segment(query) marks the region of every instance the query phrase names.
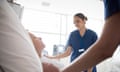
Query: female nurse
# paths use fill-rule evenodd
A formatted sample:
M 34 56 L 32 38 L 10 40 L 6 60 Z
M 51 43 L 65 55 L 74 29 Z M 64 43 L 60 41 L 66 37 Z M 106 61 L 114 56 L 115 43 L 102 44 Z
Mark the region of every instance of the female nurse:
M 71 61 L 70 59 L 71 63 L 73 61 L 78 57 L 84 52 L 94 43 L 95 43 L 96 39 L 97 41 L 97 36 L 95 32 L 91 30 L 86 28 L 86 24 L 87 18 L 84 14 L 80 13 L 76 14 L 74 16 L 74 21 L 75 27 L 78 29 L 73 31 L 73 33 L 72 31 L 69 37 L 68 42 L 66 48 L 67 48 L 65 52 L 64 53 L 53 57 L 47 56 L 46 57 L 53 59 L 58 59 L 66 57 L 71 55 Z M 96 67 L 94 67 L 89 69 L 85 71 L 82 72 L 97 72 Z

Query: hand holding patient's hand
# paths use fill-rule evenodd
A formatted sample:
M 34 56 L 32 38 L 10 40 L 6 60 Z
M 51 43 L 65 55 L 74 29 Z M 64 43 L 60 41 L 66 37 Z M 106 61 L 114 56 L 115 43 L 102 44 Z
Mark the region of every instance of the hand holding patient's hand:
M 52 64 L 48 63 L 44 63 L 46 62 L 42 63 L 43 67 L 43 72 L 59 72 L 59 69 Z

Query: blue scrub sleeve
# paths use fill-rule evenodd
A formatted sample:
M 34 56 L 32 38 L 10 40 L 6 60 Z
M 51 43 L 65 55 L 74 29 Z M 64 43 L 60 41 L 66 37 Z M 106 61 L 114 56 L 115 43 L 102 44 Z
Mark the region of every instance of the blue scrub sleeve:
M 93 45 L 95 43 L 98 38 L 97 34 L 95 33 L 93 37 Z M 92 72 L 97 72 L 97 70 L 96 66 L 94 66 Z
M 72 33 L 71 33 L 68 39 L 67 44 L 65 48 L 67 49 L 68 46 L 72 46 Z
M 106 19 L 113 15 L 114 14 L 118 13 L 119 11 L 120 13 L 120 0 L 102 0 L 104 1 L 105 13 L 105 19 Z
M 93 43 L 95 43 L 98 38 L 96 32 L 93 37 Z

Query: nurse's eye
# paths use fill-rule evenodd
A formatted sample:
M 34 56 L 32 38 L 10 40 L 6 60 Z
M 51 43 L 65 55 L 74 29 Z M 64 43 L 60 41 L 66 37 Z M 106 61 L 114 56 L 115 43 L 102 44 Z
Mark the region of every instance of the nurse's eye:
M 80 22 L 81 21 L 77 20 L 73 23 L 75 24 L 80 23 Z

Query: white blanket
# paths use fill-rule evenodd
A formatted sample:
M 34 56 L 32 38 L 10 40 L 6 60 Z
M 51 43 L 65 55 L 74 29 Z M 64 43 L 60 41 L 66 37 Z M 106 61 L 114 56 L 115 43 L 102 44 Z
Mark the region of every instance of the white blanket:
M 43 57 L 42 56 L 41 61 L 44 62 L 52 64 L 61 70 L 63 67 L 64 69 L 64 65 L 59 61 L 54 59 L 53 61 L 53 59 L 49 59 L 45 57 Z

